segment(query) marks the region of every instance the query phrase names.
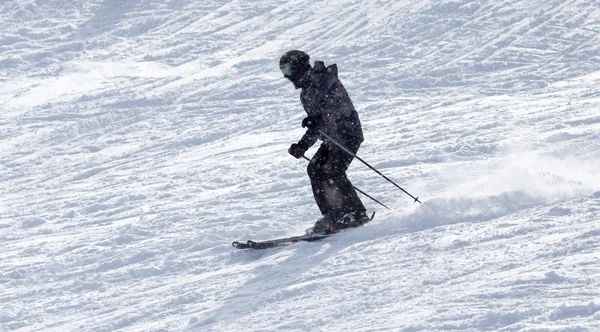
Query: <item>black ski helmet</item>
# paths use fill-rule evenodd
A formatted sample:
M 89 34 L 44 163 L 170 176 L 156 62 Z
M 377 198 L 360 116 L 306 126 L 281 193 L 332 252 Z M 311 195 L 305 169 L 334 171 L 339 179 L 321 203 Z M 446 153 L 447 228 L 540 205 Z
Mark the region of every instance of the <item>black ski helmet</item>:
M 300 81 L 305 74 L 311 67 L 309 62 L 310 58 L 308 54 L 300 50 L 292 50 L 287 52 L 281 57 L 279 62 L 280 68 L 284 74 L 284 76 L 292 82 L 296 88 L 300 88 Z
M 280 59 L 280 63 L 279 61 L 280 66 L 286 64 L 290 64 L 295 67 L 300 67 L 304 65 L 310 65 L 309 61 L 310 59 L 309 55 L 306 53 L 300 50 L 293 50 L 286 52 Z

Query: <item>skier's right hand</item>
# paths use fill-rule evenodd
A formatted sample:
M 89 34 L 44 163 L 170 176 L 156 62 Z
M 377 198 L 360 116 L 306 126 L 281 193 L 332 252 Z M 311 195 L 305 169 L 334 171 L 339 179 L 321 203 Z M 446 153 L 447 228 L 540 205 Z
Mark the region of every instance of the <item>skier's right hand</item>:
M 289 154 L 293 156 L 297 159 L 301 158 L 308 149 L 308 148 L 303 142 L 300 142 L 292 144 L 288 150 Z

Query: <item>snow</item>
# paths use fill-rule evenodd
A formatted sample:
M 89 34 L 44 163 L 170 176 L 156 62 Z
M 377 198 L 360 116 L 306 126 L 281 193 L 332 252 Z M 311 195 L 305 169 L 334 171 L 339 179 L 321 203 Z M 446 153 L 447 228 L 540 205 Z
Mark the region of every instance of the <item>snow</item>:
M 0 4 L 0 252 L 0 331 L 345 331 L 600 331 L 600 91 L 600 27 L 598 1 L 497 1 L 475 0 L 331 1 L 215 0 L 195 1 L 26 1 L 8 0 Z M 338 64 L 340 77 L 360 114 L 366 139 L 358 155 L 424 202 L 418 204 L 356 160 L 348 171 L 353 184 L 394 209 L 387 211 L 365 198 L 369 211 L 378 211 L 372 224 L 320 241 L 261 251 L 240 251 L 231 247 L 232 240 L 258 240 L 301 234 L 318 216 L 305 171 L 307 162 L 289 157 L 287 147 L 301 137 L 303 113 L 297 91 L 279 72 L 278 59 L 285 51 L 297 48 L 307 51 L 313 59 Z

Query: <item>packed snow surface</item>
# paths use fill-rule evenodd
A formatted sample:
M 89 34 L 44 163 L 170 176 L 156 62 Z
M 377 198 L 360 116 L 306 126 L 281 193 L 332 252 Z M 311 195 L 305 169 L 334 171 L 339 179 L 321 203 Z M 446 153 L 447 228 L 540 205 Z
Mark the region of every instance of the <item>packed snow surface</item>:
M 596 0 L 377 0 L 260 0 L 144 1 L 128 0 L 4 0 L 0 6 L 0 331 L 309 331 L 600 331 L 600 2 Z M 231 241 L 299 235 L 319 217 L 308 182 L 305 160 L 291 158 L 286 149 L 303 135 L 299 92 L 279 73 L 278 58 L 289 49 L 303 49 L 315 60 L 338 64 L 339 75 L 360 114 L 366 138 L 358 155 L 424 202 L 421 206 L 355 159 L 348 172 L 354 185 L 393 208 L 390 212 L 364 197 L 370 212 L 376 210 L 376 219 L 367 226 L 315 242 L 259 251 L 233 249 Z

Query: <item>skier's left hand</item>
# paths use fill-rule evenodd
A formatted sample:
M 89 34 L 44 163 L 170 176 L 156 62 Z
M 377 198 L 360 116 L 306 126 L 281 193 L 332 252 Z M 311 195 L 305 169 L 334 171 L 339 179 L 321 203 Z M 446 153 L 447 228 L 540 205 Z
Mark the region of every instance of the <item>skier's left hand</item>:
M 321 119 L 321 116 L 309 116 L 305 118 L 304 118 L 302 122 L 302 127 L 304 128 L 313 129 L 317 128 Z

